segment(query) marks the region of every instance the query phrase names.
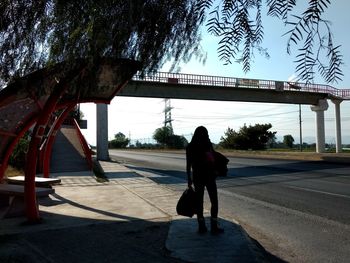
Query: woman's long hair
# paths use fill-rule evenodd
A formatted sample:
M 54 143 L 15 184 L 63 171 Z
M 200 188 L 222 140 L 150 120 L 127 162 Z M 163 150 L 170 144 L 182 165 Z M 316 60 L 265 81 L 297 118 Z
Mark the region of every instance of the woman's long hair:
M 198 150 L 206 151 L 211 149 L 211 142 L 209 138 L 208 131 L 204 126 L 200 126 L 196 128 L 193 136 L 190 143 L 191 146 Z

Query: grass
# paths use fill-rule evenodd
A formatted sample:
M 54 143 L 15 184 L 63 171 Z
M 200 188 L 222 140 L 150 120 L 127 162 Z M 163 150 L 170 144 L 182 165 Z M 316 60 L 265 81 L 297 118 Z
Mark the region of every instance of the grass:
M 287 149 L 289 148 L 271 148 L 264 151 L 271 152 L 301 152 L 299 148 Z M 314 148 L 305 148 L 307 149 L 302 149 L 302 152 L 314 152 L 317 150 Z
M 19 170 L 11 166 L 8 166 L 8 167 L 5 172 L 5 177 L 10 177 L 22 175 L 25 173 L 21 170 Z

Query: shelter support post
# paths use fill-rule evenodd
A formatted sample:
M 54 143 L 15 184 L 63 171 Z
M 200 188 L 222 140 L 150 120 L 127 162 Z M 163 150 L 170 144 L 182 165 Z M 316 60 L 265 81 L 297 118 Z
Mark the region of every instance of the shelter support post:
M 17 138 L 14 138 L 8 147 L 5 151 L 4 160 L 3 158 L 2 163 L 0 166 L 0 181 L 3 179 L 5 171 L 6 171 L 8 164 L 8 162 L 13 150 L 17 144 L 18 142 L 34 123 L 35 123 L 36 119 L 37 118 L 30 118 L 23 127 L 22 129 L 16 137 Z
M 108 145 L 108 105 L 106 104 L 96 104 L 96 122 L 97 132 L 96 131 L 97 138 L 97 159 L 100 160 L 109 160 Z
M 25 171 L 25 198 L 26 214 L 28 222 L 35 223 L 40 221 L 40 217 L 38 208 L 37 204 L 35 188 L 35 181 L 37 162 L 37 158 L 39 151 L 39 147 L 45 133 L 45 129 L 50 117 L 63 93 L 68 87 L 58 84 L 55 89 L 51 94 L 39 116 L 36 124 L 33 131 L 33 135 L 29 145 L 29 148 L 27 156 Z
M 336 128 L 336 153 L 338 153 L 342 152 L 342 145 L 341 130 L 341 126 L 340 109 L 340 102 L 341 104 L 342 100 L 337 100 L 335 99 L 331 101 L 335 104 L 335 110 Z
M 321 101 L 320 99 L 317 105 L 312 105 L 310 109 L 316 113 L 316 152 L 319 153 L 325 152 L 325 128 L 324 115 L 324 111 L 328 109 L 328 103 L 326 99 L 322 99 Z

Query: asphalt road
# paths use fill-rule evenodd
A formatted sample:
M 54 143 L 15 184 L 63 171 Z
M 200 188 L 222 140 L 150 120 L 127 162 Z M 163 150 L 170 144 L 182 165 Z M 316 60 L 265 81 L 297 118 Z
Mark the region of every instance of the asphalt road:
M 350 262 L 350 166 L 345 164 L 338 164 L 321 162 L 265 159 L 253 158 L 230 158 L 228 178 L 222 178 L 218 180 L 220 215 L 238 220 L 248 232 L 255 239 L 268 251 L 278 257 L 289 262 Z M 174 176 L 185 179 L 185 157 L 183 153 L 170 153 L 139 151 L 127 151 L 111 150 L 110 154 L 112 158 L 131 166 L 135 169 L 145 169 L 161 174 Z

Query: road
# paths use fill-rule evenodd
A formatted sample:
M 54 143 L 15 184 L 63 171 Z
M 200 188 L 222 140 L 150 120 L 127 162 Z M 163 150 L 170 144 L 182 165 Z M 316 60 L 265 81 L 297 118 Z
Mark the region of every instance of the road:
M 226 218 L 233 218 L 239 221 L 249 234 L 255 239 L 270 253 L 289 262 L 349 262 L 350 256 L 350 165 L 320 162 L 250 158 L 236 158 L 230 157 L 228 177 L 218 179 L 220 215 Z M 183 153 L 174 153 L 139 151 L 132 151 L 110 150 L 111 157 L 127 165 L 131 165 L 135 169 L 148 170 L 158 174 L 174 176 L 185 179 L 185 157 Z

